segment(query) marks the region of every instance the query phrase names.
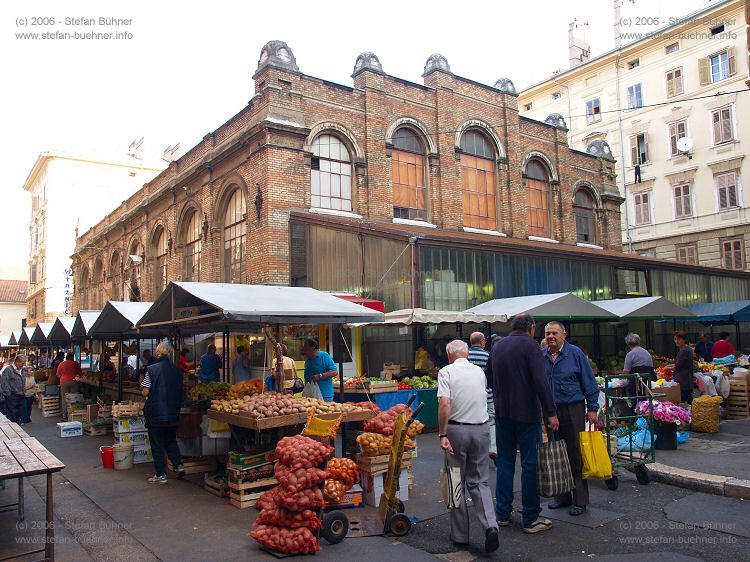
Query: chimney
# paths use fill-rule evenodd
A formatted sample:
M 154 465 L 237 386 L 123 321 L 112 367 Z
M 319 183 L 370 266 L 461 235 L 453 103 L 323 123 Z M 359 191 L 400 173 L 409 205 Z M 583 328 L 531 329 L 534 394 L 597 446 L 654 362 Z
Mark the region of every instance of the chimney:
M 588 22 L 579 22 L 576 17 L 569 25 L 568 37 L 569 39 L 569 66 L 573 68 L 587 62 L 590 57 L 590 45 L 588 39 Z

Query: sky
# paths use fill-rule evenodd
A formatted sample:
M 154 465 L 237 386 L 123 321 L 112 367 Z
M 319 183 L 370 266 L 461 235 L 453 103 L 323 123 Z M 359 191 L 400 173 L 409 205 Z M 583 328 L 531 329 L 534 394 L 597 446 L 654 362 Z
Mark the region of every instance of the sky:
M 21 234 L 4 243 L 0 258 L 0 278 L 15 272 L 26 278 L 30 195 L 21 188 L 39 153 L 51 149 L 121 158 L 132 140 L 144 136 L 147 154 L 158 157 L 166 146 L 180 142 L 184 152 L 242 108 L 253 95 L 252 77 L 263 44 L 274 38 L 288 42 L 302 73 L 349 85 L 356 55 L 367 50 L 377 54 L 386 73 L 420 83 L 425 61 L 431 53 L 443 53 L 454 73 L 492 86 L 499 77 L 510 77 L 519 90 L 568 67 L 568 23 L 575 18 L 587 22 L 593 57 L 613 48 L 613 0 L 510 2 L 469 0 L 459 4 L 442 0 L 382 1 L 375 3 L 332 1 L 243 2 L 228 0 L 193 2 L 131 0 L 127 2 L 4 0 L 0 3 L 0 71 L 4 86 L 0 92 L 0 148 L 4 171 L 0 189 L 4 210 L 3 231 Z M 623 3 L 621 16 L 654 20 L 679 17 L 709 4 L 709 0 L 618 0 Z M 18 33 L 128 32 L 123 39 L 22 39 Z M 132 24 L 107 27 L 65 23 L 65 18 L 87 18 L 97 22 L 100 17 L 130 19 Z M 637 31 L 654 29 L 653 25 L 639 27 Z

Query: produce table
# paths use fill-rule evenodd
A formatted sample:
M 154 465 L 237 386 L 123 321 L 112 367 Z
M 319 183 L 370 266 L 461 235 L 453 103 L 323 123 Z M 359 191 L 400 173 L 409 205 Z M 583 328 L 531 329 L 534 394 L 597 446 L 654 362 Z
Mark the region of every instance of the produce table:
M 398 404 L 406 404 L 410 396 L 416 394 L 416 399 L 411 408 L 415 408 L 421 403 L 425 404 L 417 419 L 424 424 L 426 429 L 436 428 L 438 424 L 437 388 L 424 389 L 400 390 L 382 393 L 378 393 L 372 392 L 366 393 L 362 390 L 350 392 L 345 390 L 347 401 L 359 402 L 368 401 L 368 394 L 373 399 L 369 400 L 374 403 L 382 410 L 386 410 Z
M 234 426 L 254 430 L 260 430 L 303 424 L 307 421 L 307 414 L 301 413 L 257 419 L 245 416 L 231 414 L 214 410 L 208 410 L 207 414 L 209 418 L 224 422 Z M 364 421 L 375 416 L 374 412 L 370 410 L 364 410 L 360 412 L 351 412 L 344 415 L 344 423 Z M 332 420 L 337 419 L 340 414 L 332 413 L 315 415 L 321 419 Z

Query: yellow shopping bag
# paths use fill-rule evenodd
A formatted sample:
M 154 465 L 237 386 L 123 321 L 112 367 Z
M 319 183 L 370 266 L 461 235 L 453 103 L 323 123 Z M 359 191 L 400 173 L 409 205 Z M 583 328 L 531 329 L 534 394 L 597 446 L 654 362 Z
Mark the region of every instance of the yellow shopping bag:
M 583 479 L 604 478 L 612 478 L 612 464 L 601 432 L 593 429 L 594 425 L 591 425 L 591 430 L 579 432 L 581 452 L 583 464 Z

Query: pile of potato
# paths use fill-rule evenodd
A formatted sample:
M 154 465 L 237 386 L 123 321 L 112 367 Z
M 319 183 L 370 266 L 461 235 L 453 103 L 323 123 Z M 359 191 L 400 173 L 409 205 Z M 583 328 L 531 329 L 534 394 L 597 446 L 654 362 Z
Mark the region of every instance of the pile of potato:
M 308 409 L 315 408 L 315 414 L 340 413 L 347 413 L 360 411 L 364 410 L 352 403 L 342 403 L 321 401 L 313 398 L 303 397 L 299 397 L 295 399 L 303 404 Z
M 237 415 L 239 414 L 242 407 L 249 398 L 249 396 L 242 399 L 216 399 L 211 401 L 211 409 L 221 412 Z
M 300 401 L 288 395 L 284 394 L 266 393 L 244 398 L 244 403 L 240 409 L 240 413 L 256 419 L 261 419 L 271 417 L 301 413 L 307 413 L 307 408 Z

